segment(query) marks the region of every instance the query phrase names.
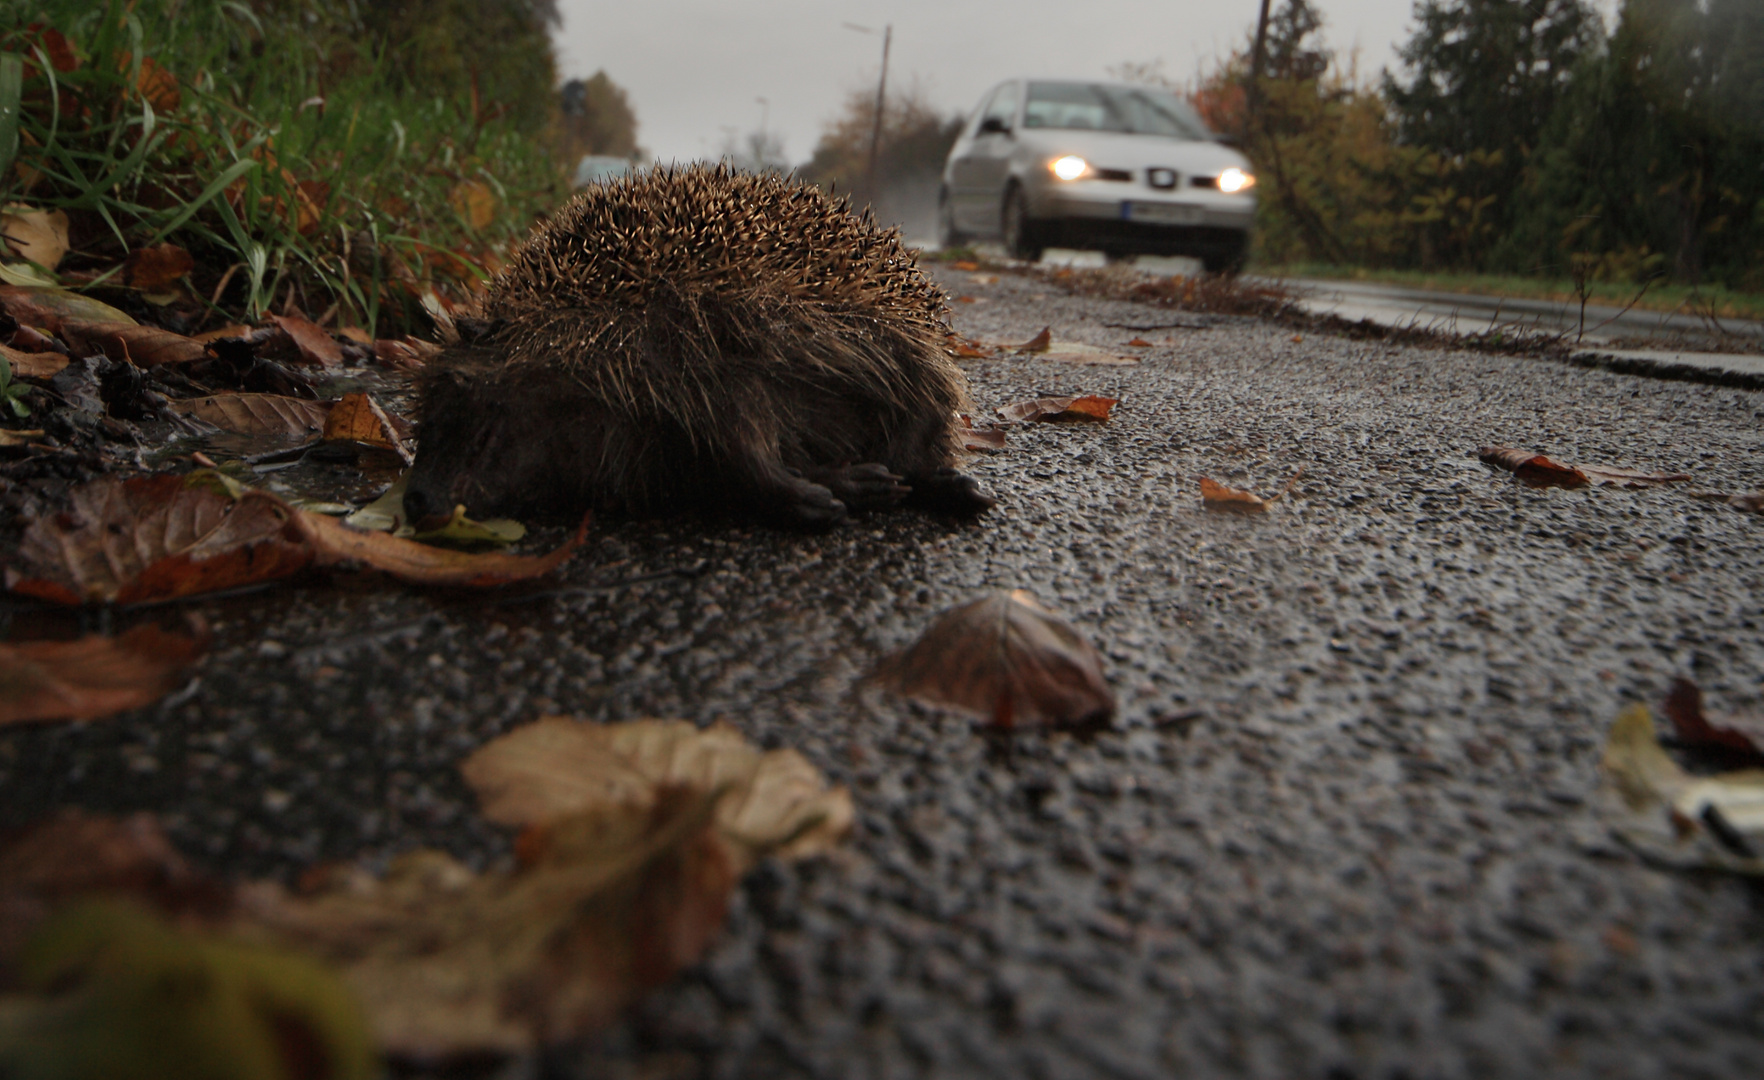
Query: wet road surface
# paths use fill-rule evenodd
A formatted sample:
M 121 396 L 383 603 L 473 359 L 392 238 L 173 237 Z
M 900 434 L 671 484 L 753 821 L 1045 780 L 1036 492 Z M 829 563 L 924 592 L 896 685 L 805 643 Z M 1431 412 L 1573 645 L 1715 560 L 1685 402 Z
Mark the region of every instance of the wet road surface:
M 550 1062 L 563 1076 L 722 1077 L 1736 1077 L 1764 1075 L 1764 889 L 1743 879 L 1654 869 L 1612 842 L 1591 806 L 1604 732 L 1627 701 L 1658 701 L 1673 674 L 1692 674 L 1722 710 L 1764 708 L 1760 519 L 1674 491 L 1526 490 L 1475 460 L 1486 442 L 1532 447 L 1565 461 L 1691 472 L 1709 489 L 1764 488 L 1764 394 L 1512 358 L 1299 335 L 1274 325 L 1068 297 L 1030 278 L 987 279 L 939 269 L 965 335 L 1022 342 L 1038 331 L 1112 349 L 1137 335 L 1155 342 L 1133 366 L 1090 366 L 1020 357 L 969 363 L 981 411 L 1043 393 L 1100 393 L 1122 399 L 1111 423 L 1013 428 L 1006 451 L 971 463 L 1001 505 L 975 526 L 904 514 L 863 519 L 821 537 L 690 521 L 603 524 L 559 579 L 523 594 L 460 597 L 347 579 L 199 605 L 217 634 L 197 681 L 158 706 L 109 721 L 0 732 L 0 826 L 17 826 L 60 806 L 160 812 L 184 850 L 229 874 L 296 874 L 309 863 L 438 845 L 479 866 L 508 852 L 509 836 L 481 821 L 453 765 L 486 739 L 549 712 L 607 721 L 651 715 L 727 720 L 766 746 L 794 745 L 856 796 L 858 828 L 835 858 L 757 870 L 739 890 L 725 935 L 705 959 L 592 1046 Z M 1103 651 L 1122 710 L 1107 731 L 996 735 L 862 688 L 860 677 L 948 608 L 993 588 L 1025 588 L 1076 623 Z M 1303 467 L 1295 492 L 1259 520 L 1201 510 L 1197 474 L 1270 495 Z

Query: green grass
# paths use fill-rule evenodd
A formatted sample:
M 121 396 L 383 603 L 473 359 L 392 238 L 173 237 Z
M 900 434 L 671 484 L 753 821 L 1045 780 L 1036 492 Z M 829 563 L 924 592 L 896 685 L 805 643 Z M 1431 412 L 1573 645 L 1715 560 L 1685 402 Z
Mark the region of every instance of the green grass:
M 1307 263 L 1253 267 L 1251 273 L 1272 277 L 1304 277 L 1375 282 L 1437 291 L 1579 303 L 1579 295 L 1572 280 L 1489 274 L 1383 270 Z M 1764 294 L 1738 292 L 1719 286 L 1695 287 L 1666 282 L 1656 283 L 1643 292 L 1639 285 L 1610 282 L 1589 282 L 1588 304 L 1621 307 L 1632 304 L 1638 310 L 1711 314 L 1718 318 L 1764 319 Z
M 322 4 L 248 6 L 223 0 L 188 0 L 180 4 L 133 4 L 120 0 L 0 0 L 0 119 L 0 203 L 64 209 L 75 221 L 75 249 L 60 267 L 63 283 L 90 289 L 120 285 L 123 260 L 140 247 L 168 241 L 189 250 L 198 263 L 187 282 L 190 303 L 214 307 L 213 316 L 253 318 L 290 300 L 311 315 L 390 334 L 427 322 L 422 309 L 462 303 L 538 217 L 568 194 L 564 178 L 537 132 L 518 130 L 467 86 L 404 88 L 383 61 L 321 16 L 336 12 Z

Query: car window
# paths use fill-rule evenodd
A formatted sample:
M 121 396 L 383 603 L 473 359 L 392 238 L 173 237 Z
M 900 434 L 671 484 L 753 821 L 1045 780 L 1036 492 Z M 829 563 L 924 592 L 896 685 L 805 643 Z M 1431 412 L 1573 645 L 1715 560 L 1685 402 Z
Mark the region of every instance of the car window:
M 981 116 L 981 123 L 988 119 L 996 118 L 1009 128 L 1012 124 L 1015 118 L 1019 93 L 1018 85 L 1014 83 L 1007 83 L 996 90 Z
M 1084 83 L 1036 82 L 1030 84 L 1023 123 L 1025 128 L 1096 130 L 1197 140 L 1209 138 L 1205 125 L 1187 104 L 1170 92 L 1150 88 L 1122 87 Z

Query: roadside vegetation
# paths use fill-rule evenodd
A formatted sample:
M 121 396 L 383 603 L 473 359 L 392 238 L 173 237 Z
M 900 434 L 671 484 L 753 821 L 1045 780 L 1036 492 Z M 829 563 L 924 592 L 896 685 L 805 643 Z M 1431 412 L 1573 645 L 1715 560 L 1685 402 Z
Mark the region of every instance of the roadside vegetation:
M 1261 79 L 1252 86 L 1253 48 L 1248 44 L 1187 89 L 1214 127 L 1240 136 L 1259 173 L 1261 200 L 1256 256 L 1261 265 L 1329 264 L 1373 271 L 1492 275 L 1543 279 L 1545 290 L 1627 303 L 1647 288 L 1639 303 L 1756 312 L 1756 304 L 1735 295 L 1764 293 L 1764 9 L 1751 0 L 1624 0 L 1611 30 L 1584 0 L 1420 0 L 1415 9 L 1416 34 L 1402 49 L 1403 68 L 1373 81 L 1323 43 L 1323 18 L 1307 0 L 1283 0 L 1270 20 Z M 1157 79 L 1155 65 L 1137 74 Z
M 108 0 L 0 0 L 0 204 L 5 206 L 9 283 L 74 286 L 174 330 L 296 309 L 322 322 L 391 334 L 427 324 L 425 312 L 457 306 L 499 264 L 508 247 L 567 192 L 553 144 L 557 108 L 549 32 L 556 13 L 549 0 L 401 0 L 365 6 L 334 0 L 195 1 L 150 4 Z

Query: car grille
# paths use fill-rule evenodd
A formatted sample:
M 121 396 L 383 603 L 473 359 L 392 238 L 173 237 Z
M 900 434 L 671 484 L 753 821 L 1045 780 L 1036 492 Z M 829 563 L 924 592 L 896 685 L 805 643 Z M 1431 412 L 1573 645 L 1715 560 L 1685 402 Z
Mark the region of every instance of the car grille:
M 1199 188 L 1217 189 L 1218 185 L 1218 180 L 1217 176 L 1209 177 L 1195 176 L 1190 179 L 1191 186 Z
M 1095 174 L 1097 179 L 1109 181 L 1118 181 L 1123 182 L 1132 180 L 1131 173 L 1125 169 L 1097 169 Z

